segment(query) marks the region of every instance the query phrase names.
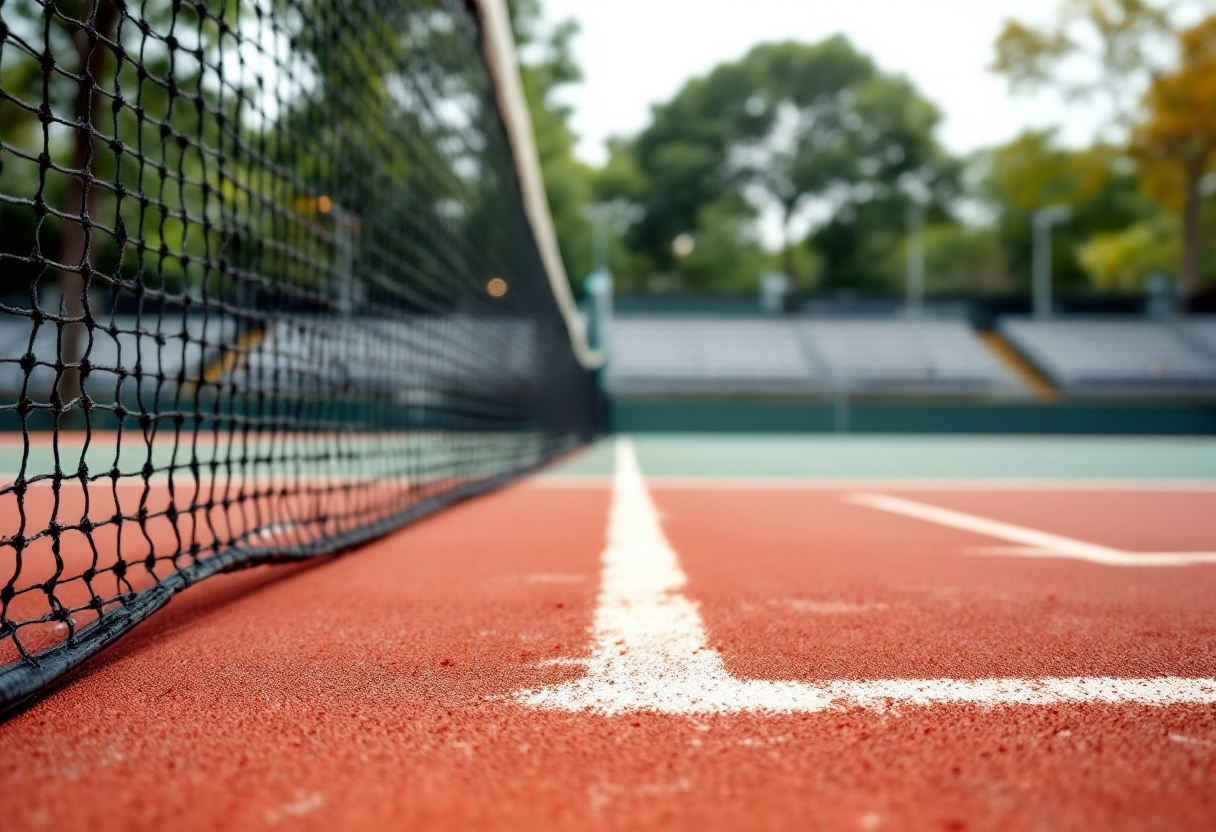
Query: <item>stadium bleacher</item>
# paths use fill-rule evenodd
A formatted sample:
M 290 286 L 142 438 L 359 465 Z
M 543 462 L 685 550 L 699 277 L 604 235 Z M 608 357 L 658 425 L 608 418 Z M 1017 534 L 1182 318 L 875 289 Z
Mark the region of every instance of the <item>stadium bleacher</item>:
M 648 313 L 616 316 L 607 331 L 610 360 L 605 376 L 608 392 L 618 396 L 677 395 L 895 395 L 1021 396 L 1028 392 L 1012 372 L 985 347 L 965 321 L 953 318 L 912 320 L 889 317 L 797 316 L 775 318 L 735 315 Z M 458 390 L 471 383 L 509 388 L 528 376 L 535 359 L 537 332 L 530 320 L 484 322 L 458 315 L 441 320 L 421 316 L 407 325 L 359 319 L 356 327 L 340 318 L 299 328 L 289 320 L 277 321 L 232 368 L 229 379 L 237 390 L 277 375 L 276 382 L 309 397 L 374 385 L 390 344 L 416 343 L 414 367 L 406 368 L 412 392 Z M 1008 344 L 1066 395 L 1216 395 L 1216 318 L 1165 319 L 1061 318 L 1046 320 L 1003 318 L 997 328 Z M 205 321 L 201 315 L 177 315 L 159 321 L 160 343 L 133 315 L 107 317 L 94 328 L 87 387 L 103 398 L 131 400 L 171 394 L 179 377 L 192 382 L 238 336 L 230 322 Z M 30 350 L 32 322 L 16 318 L 0 329 L 0 390 L 18 396 L 24 375 L 19 359 Z M 46 402 L 55 378 L 50 364 L 37 366 L 30 378 L 29 397 Z M 57 327 L 43 323 L 34 337 L 35 354 L 56 354 Z M 442 343 L 447 359 L 441 371 L 428 358 L 428 346 Z M 494 362 L 464 345 L 498 343 Z M 139 363 L 141 378 L 115 371 Z M 360 355 L 359 362 L 340 361 L 339 356 Z
M 256 389 L 272 384 L 281 394 L 305 397 L 328 396 L 375 391 L 411 401 L 426 393 L 473 387 L 484 389 L 514 389 L 535 378 L 539 361 L 537 329 L 533 321 L 483 319 L 470 316 L 418 316 L 411 319 L 348 317 L 303 317 L 275 321 L 241 359 L 233 374 L 234 385 Z M 486 346 L 493 346 L 493 355 L 485 355 Z
M 609 391 L 618 394 L 675 393 L 804 393 L 819 389 L 824 385 L 817 368 L 807 353 L 794 328 L 783 321 L 728 318 L 692 318 L 674 317 L 615 318 L 609 328 L 609 359 L 606 380 Z
M 490 319 L 464 315 L 424 316 L 402 319 L 303 315 L 275 320 L 265 330 L 255 327 L 242 336 L 231 317 L 178 314 L 104 315 L 96 320 L 86 358 L 91 366 L 83 386 L 96 402 L 120 402 L 135 410 L 173 397 L 183 384 L 189 389 L 205 372 L 220 372 L 221 347 L 228 347 L 222 370 L 226 396 L 272 390 L 279 399 L 307 400 L 377 394 L 385 401 L 420 404 L 473 389 L 510 395 L 540 381 L 539 325 L 532 319 Z M 0 322 L 0 396 L 15 401 L 21 396 L 25 375 L 21 358 L 29 353 L 47 358 L 33 368 L 25 395 L 38 404 L 49 402 L 57 373 L 51 362 L 58 353 L 59 328 L 53 323 L 43 323 L 35 329 L 30 318 L 9 317 Z
M 1025 392 L 1009 371 L 985 349 L 965 321 L 945 320 L 779 318 L 619 317 L 611 323 L 607 385 L 613 394 L 711 393 L 720 395 L 813 392 L 1015 395 Z
M 150 400 L 170 393 L 179 381 L 194 381 L 209 361 L 214 360 L 222 344 L 230 343 L 235 336 L 235 327 L 231 319 L 206 318 L 202 315 L 178 313 L 159 317 L 152 313 L 139 318 L 133 315 L 99 318 L 91 331 L 91 342 L 88 347 L 89 374 L 83 381 L 86 391 L 92 391 L 99 400 L 120 401 Z M 41 359 L 30 374 L 26 395 L 34 401 L 46 402 L 54 385 L 55 371 L 50 358 L 58 355 L 59 328 L 54 323 L 42 323 L 35 332 L 33 321 L 23 318 L 7 318 L 0 330 L 0 389 L 8 398 L 19 396 L 25 377 L 20 358 L 30 352 Z
M 1216 358 L 1216 317 L 1209 317 L 1205 318 L 1195 318 L 1177 323 L 1177 328 L 1190 343 L 1196 346 L 1203 352 L 1211 357 Z
M 803 321 L 796 325 L 802 337 L 832 377 L 852 392 L 883 392 L 1009 394 L 1021 392 L 1020 386 L 1009 372 L 979 341 L 970 327 L 961 320 L 918 320 L 884 319 L 832 320 Z
M 1177 394 L 1216 393 L 1216 354 L 1206 354 L 1198 342 L 1213 335 L 1209 322 L 1172 322 L 1153 320 L 1069 319 L 1044 321 L 1020 318 L 1007 318 L 1000 321 L 1000 331 L 1010 344 L 1042 372 L 1065 394 Z

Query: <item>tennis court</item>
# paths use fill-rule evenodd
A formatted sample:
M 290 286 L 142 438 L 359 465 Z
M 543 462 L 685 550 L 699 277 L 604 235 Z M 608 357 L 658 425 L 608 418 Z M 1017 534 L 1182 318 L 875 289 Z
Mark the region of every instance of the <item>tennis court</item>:
M 611 431 L 611 280 L 595 280 L 580 310 L 559 248 L 512 33 L 529 36 L 503 0 L 0 3 L 0 788 L 0 830 L 369 829 L 1213 829 L 1216 814 L 1216 439 L 849 436 L 847 387 L 797 343 L 777 355 L 779 388 L 750 385 L 777 318 L 724 338 L 725 318 L 698 330 L 676 379 L 745 381 L 742 407 L 835 410 L 838 435 L 644 434 Z M 936 374 L 872 367 L 884 384 L 934 386 Z M 966 372 L 939 385 L 967 419 L 970 400 Z M 951 323 L 943 343 L 980 350 L 969 330 Z M 722 365 L 701 360 L 718 341 Z M 666 347 L 633 351 L 652 362 Z
M 458 506 L 339 558 L 215 577 L 181 596 L 53 693 L 0 729 L 12 829 L 100 825 L 122 816 L 128 828 L 784 828 L 807 823 L 818 828 L 1208 828 L 1216 815 L 1210 784 L 1216 774 L 1216 590 L 1216 446 L 1209 440 L 626 437 L 608 439 L 535 477 Z

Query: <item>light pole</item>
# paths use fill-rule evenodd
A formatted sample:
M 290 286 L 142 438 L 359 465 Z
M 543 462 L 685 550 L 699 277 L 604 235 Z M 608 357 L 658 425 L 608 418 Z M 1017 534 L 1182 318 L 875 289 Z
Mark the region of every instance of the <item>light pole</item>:
M 589 204 L 583 207 L 583 215 L 593 226 L 593 259 L 594 271 L 606 270 L 608 266 L 609 248 L 609 236 L 610 232 L 620 235 L 625 232 L 631 224 L 639 220 L 643 212 L 639 206 L 633 205 L 622 199 L 617 199 L 606 202 Z
M 909 206 L 908 222 L 909 230 L 907 269 L 907 313 L 910 318 L 920 318 L 923 310 L 925 267 L 924 238 L 924 206 L 920 200 L 913 199 Z
M 613 277 L 608 268 L 609 246 L 609 232 L 624 233 L 630 224 L 640 218 L 640 209 L 622 200 L 614 200 L 606 203 L 595 203 L 584 206 L 583 215 L 592 224 L 593 236 L 593 257 L 594 269 L 584 282 L 588 300 L 589 332 L 593 346 L 608 357 L 610 350 L 610 332 L 613 313 Z
M 1045 320 L 1051 317 L 1052 279 L 1052 228 L 1070 219 L 1072 212 L 1068 205 L 1054 205 L 1035 212 L 1033 216 L 1034 243 L 1033 262 L 1033 314 L 1036 319 Z
M 923 313 L 925 284 L 925 255 L 924 232 L 926 206 L 931 202 L 932 191 L 928 183 L 918 175 L 907 173 L 900 178 L 899 186 L 908 200 L 907 274 L 906 283 L 906 315 L 910 318 L 920 318 Z
M 583 212 L 592 225 L 593 233 L 593 273 L 606 269 L 607 261 L 608 233 L 609 225 L 614 217 L 612 204 L 590 204 L 584 207 Z

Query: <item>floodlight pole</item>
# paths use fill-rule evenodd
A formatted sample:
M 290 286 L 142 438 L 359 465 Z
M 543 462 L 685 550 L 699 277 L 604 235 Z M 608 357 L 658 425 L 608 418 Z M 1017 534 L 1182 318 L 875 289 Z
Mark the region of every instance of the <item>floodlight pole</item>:
M 605 270 L 607 265 L 608 225 L 608 217 L 601 216 L 596 218 L 593 224 L 594 233 L 593 242 L 593 255 L 594 263 L 596 271 Z
M 608 255 L 608 239 L 609 225 L 615 217 L 615 206 L 611 203 L 594 203 L 583 207 L 584 217 L 591 223 L 593 231 L 593 263 L 595 272 L 606 270 Z
M 585 286 L 588 299 L 588 313 L 592 346 L 603 354 L 606 362 L 610 354 L 610 333 L 613 314 L 613 278 L 606 268 L 599 268 L 586 279 Z
M 1052 227 L 1068 220 L 1071 216 L 1071 208 L 1066 205 L 1054 205 L 1035 212 L 1033 216 L 1034 241 L 1033 264 L 1033 314 L 1036 319 L 1045 320 L 1051 318 L 1052 294 Z
M 924 237 L 924 206 L 917 200 L 913 200 L 909 207 L 908 224 L 909 222 L 907 269 L 907 313 L 909 318 L 920 318 L 923 311 L 925 268 Z
M 325 213 L 332 224 L 333 242 L 335 254 L 334 277 L 336 284 L 336 305 L 339 312 L 343 317 L 349 317 L 359 303 L 363 300 L 362 295 L 355 283 L 354 265 L 355 245 L 355 218 L 334 201 Z

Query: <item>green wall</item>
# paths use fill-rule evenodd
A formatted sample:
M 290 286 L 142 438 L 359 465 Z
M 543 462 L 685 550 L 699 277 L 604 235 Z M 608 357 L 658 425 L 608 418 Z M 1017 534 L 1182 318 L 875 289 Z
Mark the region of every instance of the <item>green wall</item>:
M 616 399 L 610 403 L 611 430 L 628 433 L 661 432 L 831 432 L 872 433 L 1190 435 L 1216 435 L 1216 403 L 1198 404 L 1059 403 L 852 403 L 843 409 L 822 401 L 745 401 Z

